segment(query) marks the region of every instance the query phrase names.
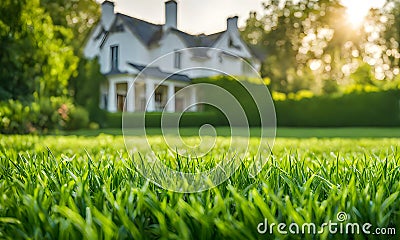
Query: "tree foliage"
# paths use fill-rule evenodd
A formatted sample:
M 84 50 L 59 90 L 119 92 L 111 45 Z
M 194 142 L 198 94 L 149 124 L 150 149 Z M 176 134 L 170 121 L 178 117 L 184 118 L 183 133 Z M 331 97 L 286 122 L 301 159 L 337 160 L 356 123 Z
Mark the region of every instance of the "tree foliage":
M 0 1 L 0 100 L 13 99 L 21 100 L 28 105 L 32 102 L 45 101 L 53 96 L 72 97 L 74 101 L 96 113 L 98 102 L 98 93 L 92 89 L 98 89 L 99 82 L 103 79 L 98 70 L 97 63 L 85 60 L 82 53 L 82 48 L 91 28 L 96 24 L 100 15 L 100 6 L 93 0 L 35 0 L 31 1 L 23 0 L 19 1 L 9 0 Z
M 74 54 L 73 49 L 70 44 L 73 39 L 73 34 L 68 28 L 54 24 L 51 17 L 40 5 L 38 0 L 22 1 L 5 0 L 1 1 L 0 26 L 0 84 L 1 98 L 4 99 L 10 98 L 27 100 L 32 99 L 33 93 L 37 92 L 40 97 L 58 96 L 67 95 L 67 90 L 68 80 L 76 70 L 78 59 Z
M 99 97 L 99 91 L 94 91 L 94 89 L 99 89 L 99 83 L 105 79 L 100 73 L 97 60 L 87 61 L 82 52 L 84 43 L 89 35 L 91 30 L 98 21 L 100 16 L 100 5 L 94 0 L 40 0 L 42 5 L 51 16 L 55 23 L 64 27 L 71 29 L 74 39 L 71 43 L 75 53 L 79 58 L 79 62 L 77 68 L 77 74 L 70 78 L 68 86 L 70 96 L 72 96 L 77 104 L 81 105 L 87 108 L 90 113 L 92 120 L 98 120 L 100 113 L 98 105 Z
M 256 51 L 264 53 L 265 57 L 261 71 L 263 76 L 271 78 L 271 89 L 282 92 L 295 92 L 305 89 L 311 90 L 315 93 L 330 92 L 342 86 L 356 83 L 371 84 L 377 79 L 392 79 L 399 74 L 399 56 L 400 0 L 389 0 L 383 9 L 372 9 L 361 27 L 353 26 L 347 19 L 345 7 L 341 5 L 339 0 L 265 0 L 264 5 L 264 10 L 261 16 L 255 13 L 251 13 L 247 21 L 246 27 L 242 30 L 242 36 Z M 370 79 L 361 79 L 367 77 Z
M 385 72 L 385 76 L 390 78 L 394 78 L 395 76 L 400 74 L 400 46 L 399 48 L 400 42 L 400 0 L 388 0 L 383 10 L 383 16 L 384 16 L 382 20 L 386 20 L 385 22 L 385 26 L 383 30 L 383 36 L 385 45 L 380 47 L 384 47 L 386 51 L 384 51 L 385 61 L 388 64 L 389 68 L 384 68 Z
M 57 25 L 62 26 L 70 29 L 73 33 L 75 39 L 71 43 L 77 53 L 81 54 L 80 52 L 84 42 L 93 26 L 98 22 L 100 15 L 100 8 L 98 3 L 94 0 L 40 0 L 41 5 L 50 15 L 53 21 Z

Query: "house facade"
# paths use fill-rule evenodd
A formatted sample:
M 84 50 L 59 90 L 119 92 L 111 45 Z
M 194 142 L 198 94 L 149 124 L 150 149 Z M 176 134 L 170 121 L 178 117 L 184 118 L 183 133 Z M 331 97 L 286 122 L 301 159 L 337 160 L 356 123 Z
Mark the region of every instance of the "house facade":
M 85 45 L 84 54 L 88 59 L 98 58 L 101 73 L 107 77 L 107 82 L 100 86 L 100 107 L 110 112 L 125 111 L 129 112 L 142 111 L 161 111 L 176 112 L 188 110 L 188 107 L 196 102 L 197 94 L 196 90 L 184 91 L 179 91 L 192 83 L 190 79 L 217 75 L 227 71 L 231 75 L 252 77 L 255 71 L 236 56 L 243 58 L 258 71 L 260 63 L 241 38 L 237 25 L 238 17 L 227 18 L 227 30 L 209 35 L 192 35 L 179 30 L 177 26 L 177 14 L 178 6 L 176 0 L 165 1 L 165 24 L 159 25 L 151 23 L 119 13 L 114 12 L 114 2 L 106 1 L 102 3 L 102 18 L 92 31 Z M 209 71 L 200 69 L 217 69 L 221 72 Z M 191 107 L 189 111 L 196 111 L 196 107 Z

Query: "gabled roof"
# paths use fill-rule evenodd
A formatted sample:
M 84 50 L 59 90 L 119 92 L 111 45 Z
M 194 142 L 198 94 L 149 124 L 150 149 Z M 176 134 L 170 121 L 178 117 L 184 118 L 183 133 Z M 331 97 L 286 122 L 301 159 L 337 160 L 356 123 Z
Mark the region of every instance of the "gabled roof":
M 211 47 L 219 38 L 225 31 L 209 35 L 202 34 L 198 35 L 192 35 L 181 31 L 177 29 L 170 29 L 175 33 L 184 41 L 188 48 L 189 47 Z
M 147 46 L 148 46 L 159 41 L 165 33 L 163 29 L 163 25 L 154 24 L 129 16 L 117 12 L 117 18 L 120 18 L 129 29 L 132 32 L 139 37 L 142 42 Z M 225 31 L 209 35 L 202 34 L 198 35 L 192 35 L 181 31 L 177 29 L 171 28 L 170 30 L 178 35 L 183 41 L 187 47 L 211 47 Z
M 155 42 L 157 42 L 161 39 L 162 35 L 162 25 L 159 25 L 151 23 L 135 18 L 119 13 L 117 13 L 117 17 L 118 17 L 123 20 L 123 21 L 130 30 L 137 35 L 144 44 L 148 46 Z
M 159 68 L 157 67 L 145 67 L 147 66 L 131 63 L 129 62 L 128 64 L 137 70 L 141 72 L 141 74 L 142 74 L 168 80 L 173 80 L 186 82 L 190 82 L 191 80 L 187 75 L 181 74 L 176 74 L 164 72 Z

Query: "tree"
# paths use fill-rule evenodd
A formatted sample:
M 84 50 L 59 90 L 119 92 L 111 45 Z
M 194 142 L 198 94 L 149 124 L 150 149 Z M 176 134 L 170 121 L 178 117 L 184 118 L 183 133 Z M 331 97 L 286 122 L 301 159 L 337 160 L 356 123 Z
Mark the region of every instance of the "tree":
M 72 32 L 65 27 L 54 25 L 50 16 L 40 5 L 38 0 L 22 1 L 5 0 L 1 2 L 0 29 L 0 45 L 1 49 L 0 54 L 0 88 L 2 99 L 9 98 L 27 100 L 32 100 L 33 93 L 37 92 L 40 97 L 59 96 L 66 95 L 68 81 L 76 69 L 78 60 L 74 53 L 73 49 L 69 44 L 73 37 Z
M 384 15 L 387 19 L 385 27 L 383 36 L 385 40 L 386 46 L 385 57 L 389 66 L 389 70 L 388 68 L 385 75 L 392 79 L 396 76 L 400 76 L 400 0 L 388 0 L 385 6 L 383 9 Z
M 272 89 L 283 92 L 298 91 L 302 89 L 311 89 L 317 93 L 322 92 L 325 85 L 324 80 L 331 80 L 339 81 L 343 79 L 342 65 L 353 64 L 352 52 L 357 51 L 357 40 L 358 32 L 346 27 L 345 9 L 338 0 L 322 0 L 318 1 L 308 0 L 290 1 L 269 0 L 264 3 L 265 10 L 262 18 L 252 13 L 247 21 L 247 25 L 242 32 L 244 39 L 258 50 L 264 49 L 266 56 L 261 72 L 263 76 L 271 77 L 271 85 Z
M 94 0 L 40 0 L 41 5 L 50 15 L 55 25 L 63 26 L 63 27 L 71 29 L 74 37 L 72 45 L 79 56 L 83 43 L 88 35 L 93 26 L 98 22 L 100 15 L 100 7 L 98 3 Z
M 105 79 L 99 72 L 97 61 L 87 61 L 83 55 L 83 49 L 84 43 L 94 25 L 98 22 L 100 15 L 100 5 L 94 0 L 40 0 L 42 5 L 50 14 L 54 22 L 58 25 L 62 26 L 71 30 L 74 37 L 70 44 L 74 48 L 75 55 L 79 57 L 79 61 L 77 71 L 69 80 L 68 88 L 70 96 L 72 96 L 77 104 L 84 106 L 89 110 L 92 121 L 100 114 L 98 106 L 99 96 L 99 91 L 92 91 L 95 89 L 99 89 L 99 83 Z
M 106 77 L 100 73 L 100 67 L 98 63 L 98 59 L 86 60 L 88 59 L 81 59 L 79 65 L 78 70 L 79 74 L 75 77 L 74 77 L 70 83 L 70 90 L 73 91 L 74 100 L 78 104 L 85 107 L 89 111 L 91 121 L 100 122 L 105 118 L 104 114 L 99 108 L 99 104 L 100 94 L 99 87 L 102 82 L 106 81 Z

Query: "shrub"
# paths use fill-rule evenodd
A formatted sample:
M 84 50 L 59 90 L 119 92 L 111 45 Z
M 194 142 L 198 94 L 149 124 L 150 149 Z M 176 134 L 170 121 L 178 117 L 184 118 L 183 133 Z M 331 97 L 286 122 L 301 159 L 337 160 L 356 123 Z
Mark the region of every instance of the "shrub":
M 45 133 L 50 130 L 59 129 L 75 129 L 87 126 L 89 121 L 87 111 L 83 108 L 74 106 L 68 98 L 58 97 L 53 97 L 49 98 L 41 98 L 43 99 L 36 98 L 35 102 L 25 103 L 15 100 L 11 100 L 0 102 L 0 133 L 12 134 L 41 133 Z
M 290 99 L 283 101 L 275 101 L 275 105 L 277 117 L 278 126 L 309 127 L 332 127 L 355 126 L 400 126 L 400 111 L 399 107 L 400 95 L 400 90 L 390 90 L 392 91 L 370 92 L 354 92 L 338 96 L 317 96 L 310 98 L 306 98 L 298 100 Z
M 106 120 L 106 112 L 99 108 L 99 103 L 100 95 L 99 86 L 103 83 L 107 82 L 107 78 L 101 74 L 100 70 L 100 66 L 97 59 L 87 60 L 89 59 L 80 59 L 78 67 L 78 75 L 70 79 L 69 86 L 73 93 L 74 101 L 78 105 L 83 106 L 89 113 L 89 118 L 91 122 L 95 122 L 100 124 L 104 124 Z
M 353 85 L 356 86 L 340 95 L 336 94 L 317 96 L 308 91 L 300 91 L 294 94 L 271 93 L 274 100 L 278 126 L 299 127 L 329 127 L 352 126 L 400 126 L 400 92 L 399 88 L 379 91 L 376 87 L 368 86 Z M 257 107 L 251 97 L 237 81 L 232 81 L 229 77 L 224 76 L 196 79 L 195 82 L 201 82 L 210 83 L 222 87 L 231 93 L 239 101 L 246 113 L 249 120 L 250 126 L 260 126 L 260 121 Z
M 240 82 L 232 77 L 228 76 L 222 76 L 218 76 L 194 79 L 192 83 L 204 83 L 213 84 L 220 87 L 224 89 L 234 96 L 237 101 L 239 102 L 247 117 L 248 122 L 250 126 L 260 126 L 260 118 L 258 109 L 253 97 L 248 91 L 247 89 L 251 89 L 252 94 L 260 94 L 267 89 L 264 85 L 258 84 L 254 81 L 249 81 L 248 79 L 244 79 Z M 216 109 L 207 105 L 206 110 L 211 111 L 216 111 Z M 217 115 L 222 119 L 222 113 L 218 112 Z M 227 126 L 228 122 L 227 121 L 223 121 Z M 219 97 L 217 96 L 206 96 L 209 97 Z M 222 121 L 220 122 L 222 125 Z
M 161 127 L 161 120 L 163 115 L 168 118 L 169 117 L 179 118 L 179 127 L 199 127 L 205 124 L 210 124 L 214 126 L 224 126 L 228 125 L 226 118 L 222 114 L 215 111 L 210 111 L 208 112 L 195 112 L 173 113 L 149 112 L 145 114 L 145 126 L 152 128 L 157 128 Z M 130 123 L 124 123 L 124 127 L 134 128 L 142 126 L 143 117 L 143 113 L 125 113 L 124 118 L 128 117 Z M 122 128 L 122 121 L 123 113 L 108 113 L 106 126 L 110 128 Z M 168 125 L 162 125 L 165 127 L 172 127 L 174 126 Z M 166 124 L 167 122 L 162 123 Z
M 31 120 L 36 115 L 34 111 L 36 110 L 22 104 L 21 102 L 13 100 L 9 100 L 4 102 L 0 102 L 0 119 L 1 117 L 0 126 L 0 133 L 15 133 L 22 134 L 34 131 L 35 130 Z
M 100 128 L 100 125 L 98 123 L 94 122 L 90 122 L 89 125 L 89 129 L 94 130 L 96 130 Z
M 107 111 L 106 116 L 106 120 L 101 125 L 106 128 L 121 128 L 122 126 L 122 114 L 121 112 L 113 113 L 108 113 Z
M 271 93 L 274 100 L 278 126 L 297 127 L 334 127 L 357 126 L 400 126 L 400 89 L 384 90 L 379 91 L 376 87 L 365 86 L 360 88 L 356 84 L 355 87 L 341 94 L 336 94 L 317 96 L 313 95 L 311 91 L 300 91 L 295 94 L 286 94 L 275 92 Z M 260 118 L 258 109 L 252 97 L 239 82 L 223 75 L 215 77 L 194 79 L 193 83 L 207 83 L 214 84 L 223 88 L 230 92 L 239 102 L 244 110 L 249 121 L 249 126 L 260 126 Z M 213 107 L 206 105 L 204 108 L 206 112 L 188 112 L 183 115 L 179 123 L 181 127 L 198 127 L 207 123 L 217 126 L 228 126 L 228 121 L 222 113 Z M 121 128 L 122 113 L 107 113 L 106 127 Z M 161 117 L 161 113 L 146 113 L 146 127 L 160 127 Z M 138 122 L 141 121 L 142 114 L 134 113 L 128 113 L 133 117 L 138 116 L 137 120 L 132 120 L 132 127 L 139 126 Z M 166 113 L 171 115 L 180 113 Z M 265 90 L 262 86 L 259 90 Z
M 72 108 L 69 114 L 69 119 L 66 124 L 66 127 L 64 127 L 68 130 L 74 130 L 88 127 L 89 121 L 89 115 L 87 111 L 83 108 L 79 106 L 75 106 L 77 107 Z

